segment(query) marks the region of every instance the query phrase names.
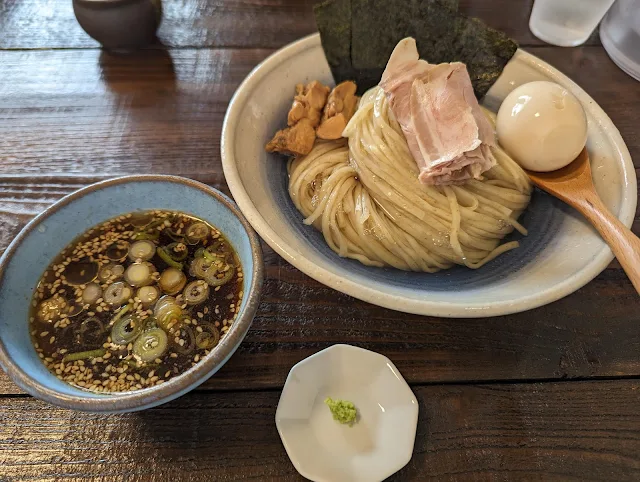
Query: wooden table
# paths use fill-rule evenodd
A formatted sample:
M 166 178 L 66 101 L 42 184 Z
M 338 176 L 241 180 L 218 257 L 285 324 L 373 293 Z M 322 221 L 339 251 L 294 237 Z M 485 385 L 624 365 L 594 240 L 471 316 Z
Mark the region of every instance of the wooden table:
M 336 292 L 301 274 L 265 245 L 266 281 L 262 304 L 247 339 L 227 365 L 199 389 L 174 402 L 141 413 L 107 416 L 71 412 L 47 405 L 24 394 L 0 371 L 0 480 L 76 480 L 94 477 L 100 480 L 210 480 L 219 479 L 300 480 L 280 442 L 273 419 L 284 377 L 294 363 L 337 342 L 345 342 L 375 350 L 392 359 L 412 386 L 421 406 L 413 460 L 393 480 L 411 480 L 431 477 L 457 480 L 512 479 L 639 480 L 640 474 L 640 300 L 616 261 L 583 290 L 545 307 L 513 316 L 475 320 L 430 318 L 403 314 L 373 306 Z M 310 0 L 167 0 L 159 36 L 163 44 L 130 57 L 116 57 L 103 52 L 76 24 L 70 0 L 0 0 L 0 252 L 28 220 L 60 197 L 90 183 L 115 176 L 142 173 L 176 174 L 199 180 L 228 193 L 220 163 L 220 130 L 228 101 L 247 72 L 276 49 L 315 30 Z M 640 84 L 613 65 L 595 36 L 583 47 L 567 49 L 544 45 L 530 34 L 527 25 L 532 0 L 460 0 L 462 10 L 515 37 L 524 48 L 555 66 L 579 83 L 607 112 L 621 132 L 636 163 L 640 166 Z

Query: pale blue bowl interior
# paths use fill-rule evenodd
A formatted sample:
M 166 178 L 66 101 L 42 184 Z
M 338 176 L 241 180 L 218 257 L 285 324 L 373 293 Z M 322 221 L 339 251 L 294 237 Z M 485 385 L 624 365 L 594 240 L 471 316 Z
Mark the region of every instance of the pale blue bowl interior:
M 59 209 L 37 225 L 17 248 L 6 266 L 6 270 L 0 284 L 0 338 L 8 355 L 23 371 L 42 385 L 63 394 L 78 395 L 88 398 L 102 398 L 106 396 L 77 389 L 61 381 L 50 373 L 39 359 L 30 339 L 28 327 L 29 307 L 34 290 L 40 277 L 48 265 L 65 246 L 91 227 L 118 215 L 138 210 L 165 209 L 184 212 L 208 221 L 219 229 L 234 246 L 243 266 L 244 277 L 243 291 L 248 294 L 253 280 L 253 261 L 250 240 L 242 223 L 227 206 L 214 197 L 201 190 L 182 184 L 165 181 L 135 181 L 107 186 L 90 192 Z M 248 296 L 244 296 L 240 312 L 246 308 Z

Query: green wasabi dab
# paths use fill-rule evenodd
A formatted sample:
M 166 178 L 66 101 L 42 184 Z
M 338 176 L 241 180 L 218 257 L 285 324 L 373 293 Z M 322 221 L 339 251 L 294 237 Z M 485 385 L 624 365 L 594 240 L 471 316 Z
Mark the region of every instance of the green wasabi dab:
M 351 427 L 357 420 L 357 409 L 353 403 L 345 400 L 333 400 L 329 397 L 327 397 L 324 402 L 329 408 L 333 416 L 333 419 L 342 424 L 347 424 Z

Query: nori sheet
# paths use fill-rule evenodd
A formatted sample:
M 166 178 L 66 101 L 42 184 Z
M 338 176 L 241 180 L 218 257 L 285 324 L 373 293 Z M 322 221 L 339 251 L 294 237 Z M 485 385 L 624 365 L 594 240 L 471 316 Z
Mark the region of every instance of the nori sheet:
M 351 0 L 352 18 L 351 58 L 354 68 L 379 68 L 385 65 L 398 41 L 408 36 L 415 37 L 418 47 L 425 46 L 424 53 L 429 55 L 425 59 L 433 63 L 439 63 L 438 59 L 443 58 L 448 43 L 453 40 L 454 34 L 447 19 L 456 14 L 458 7 L 458 0 L 401 0 L 397 2 L 374 0 Z
M 410 36 L 415 37 L 421 57 L 432 63 L 460 61 L 467 65 L 476 96 L 482 98 L 500 75 L 504 67 L 517 50 L 517 43 L 501 32 L 491 29 L 478 19 L 465 17 L 457 13 L 457 0 L 328 0 L 314 7 L 317 25 L 320 32 L 324 51 L 336 82 L 356 80 L 359 94 L 378 83 L 390 55 L 397 42 L 403 38 Z
M 323 49 L 336 83 L 346 80 L 352 80 L 359 76 L 352 66 L 351 57 L 352 19 L 351 0 L 327 0 L 322 3 L 317 4 L 313 7 L 317 25 L 320 32 Z
M 457 44 L 460 50 L 451 56 L 466 64 L 477 98 L 482 98 L 499 77 L 507 63 L 515 53 L 518 47 L 517 43 L 504 34 L 487 26 L 480 20 L 476 18 L 468 18 L 460 16 L 457 20 Z

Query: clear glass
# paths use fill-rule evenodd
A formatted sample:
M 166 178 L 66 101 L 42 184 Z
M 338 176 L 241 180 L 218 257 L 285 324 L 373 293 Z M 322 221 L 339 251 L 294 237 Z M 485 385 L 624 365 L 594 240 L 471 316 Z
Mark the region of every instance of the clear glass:
M 640 81 L 640 2 L 636 0 L 618 0 L 609 11 L 601 23 L 600 32 L 600 37 L 603 45 L 612 60 L 624 71 L 636 79 Z
M 561 46 L 576 46 L 585 42 L 589 37 L 615 0 L 535 0 L 529 23 L 530 30 L 538 38 L 550 44 Z

